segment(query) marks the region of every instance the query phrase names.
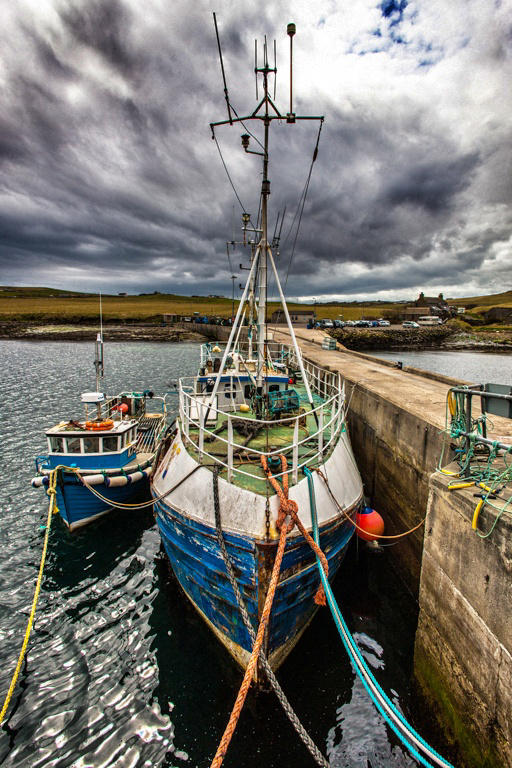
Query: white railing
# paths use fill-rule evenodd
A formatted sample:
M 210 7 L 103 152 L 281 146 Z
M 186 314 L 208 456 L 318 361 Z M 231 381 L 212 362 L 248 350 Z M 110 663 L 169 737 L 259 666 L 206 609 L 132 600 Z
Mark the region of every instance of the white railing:
M 242 414 L 222 411 L 214 404 L 210 405 L 208 396 L 194 394 L 194 377 L 179 380 L 179 413 L 184 441 L 192 445 L 198 453 L 200 463 L 206 457 L 226 468 L 228 481 L 232 482 L 234 473 L 254 477 L 253 473 L 248 472 L 235 465 L 237 452 L 247 452 L 253 455 L 277 456 L 282 453 L 287 455 L 292 482 L 297 484 L 299 469 L 317 460 L 321 463 L 325 456 L 336 444 L 345 424 L 345 394 L 340 375 L 320 368 L 311 363 L 304 364 L 312 392 L 324 399 L 309 411 L 277 419 L 279 425 L 289 425 L 293 430 L 293 436 L 290 443 L 274 451 L 263 451 L 235 442 L 233 420 L 246 422 L 248 426 L 258 424 L 261 429 L 276 427 L 276 421 L 245 418 Z M 316 431 L 300 439 L 300 421 L 311 414 L 316 422 Z M 225 446 L 225 453 L 221 457 L 208 453 L 206 437 L 211 437 Z M 215 433 L 215 427 L 221 414 L 226 422 L 227 436 Z M 299 457 L 300 447 L 307 446 L 306 455 Z M 194 441 L 190 430 L 197 430 Z M 279 477 L 285 473 L 281 472 L 274 476 Z
M 138 393 L 126 391 L 112 397 L 98 404 L 100 407 L 100 416 L 104 419 L 117 419 L 122 420 L 123 413 L 116 408 L 122 403 L 122 398 L 132 398 L 136 397 L 140 402 L 142 407 L 140 412 L 137 417 L 144 414 L 148 409 L 148 405 L 151 405 L 151 410 L 160 413 L 166 416 L 166 398 L 158 396 L 144 398 L 143 396 Z M 97 404 L 85 404 L 86 418 L 95 418 L 97 415 Z
M 201 345 L 201 351 L 200 368 L 205 368 L 208 361 L 212 362 L 216 358 L 222 359 L 227 343 L 225 342 L 209 342 Z M 286 361 L 291 349 L 287 345 L 277 342 L 271 341 L 267 343 L 267 351 L 270 359 L 274 362 L 281 362 Z M 231 352 L 239 353 L 245 360 L 248 356 L 249 345 L 248 342 L 237 342 Z M 213 350 L 216 346 L 221 352 L 214 353 Z M 256 345 L 254 345 L 254 353 L 256 353 Z

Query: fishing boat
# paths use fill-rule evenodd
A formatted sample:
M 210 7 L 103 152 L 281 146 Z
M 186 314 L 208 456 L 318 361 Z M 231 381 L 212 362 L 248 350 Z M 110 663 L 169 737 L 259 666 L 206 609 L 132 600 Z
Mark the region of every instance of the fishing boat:
M 110 398 L 99 390 L 104 371 L 103 334 L 97 334 L 95 349 L 96 391 L 81 394 L 81 402 L 84 409 L 82 417 L 61 421 L 46 431 L 48 453 L 35 458 L 37 474 L 32 481 L 32 487 L 48 488 L 51 474 L 56 472 L 56 500 L 60 515 L 70 530 L 83 526 L 121 505 L 126 505 L 145 493 L 149 497 L 149 480 L 161 441 L 167 427 L 166 397 L 155 397 L 153 391 L 124 392 Z
M 240 118 L 231 106 L 224 81 L 229 119 L 211 124 L 213 138 L 219 126 L 258 122 L 264 126 L 261 151 L 253 152 L 262 156 L 261 217 L 254 226 L 248 213 L 242 212 L 243 243 L 252 249 L 249 273 L 227 343 L 203 345 L 198 375 L 178 380 L 179 411 L 173 432 L 167 436 L 151 481 L 157 523 L 168 559 L 183 591 L 213 632 L 240 665 L 246 668 L 254 645 L 240 614 L 243 602 L 254 630 L 260 625 L 284 526 L 288 531 L 262 649 L 271 667 L 276 670 L 293 648 L 312 619 L 320 601 L 315 599 L 320 581 L 311 535 L 313 526 L 311 493 L 316 496 L 320 548 L 325 556 L 330 581 L 335 576 L 354 531 L 353 521 L 363 502 L 363 488 L 349 440 L 345 391 L 342 376 L 303 359 L 296 339 L 276 267 L 275 254 L 279 238 L 268 239 L 269 157 L 269 128 L 275 119 L 290 126 L 302 120 L 318 120 L 321 126 L 324 117 L 303 117 L 293 113 L 290 82 L 290 113 L 281 113 L 270 96 L 269 79 L 278 69 L 269 66 L 266 42 L 263 49 L 263 64 L 254 68 L 263 81 L 263 97 L 252 114 Z M 270 272 L 274 278 L 291 341 L 286 345 L 273 340 L 267 321 L 267 279 Z M 241 137 L 244 150 L 251 153 L 248 132 Z M 289 24 L 290 46 L 296 28 Z M 258 665 L 253 679 L 262 675 Z

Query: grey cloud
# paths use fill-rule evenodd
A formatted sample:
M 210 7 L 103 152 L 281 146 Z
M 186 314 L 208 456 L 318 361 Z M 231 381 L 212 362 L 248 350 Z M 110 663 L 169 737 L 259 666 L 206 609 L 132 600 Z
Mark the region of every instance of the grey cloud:
M 224 243 L 232 238 L 232 209 L 235 205 L 236 231 L 240 233 L 240 209 L 209 133 L 209 122 L 227 118 L 213 24 L 204 4 L 152 2 L 136 7 L 117 0 L 56 0 L 51 5 L 58 21 L 14 16 L 16 28 L 3 32 L 21 41 L 20 54 L 7 60 L 7 90 L 0 98 L 0 160 L 5 171 L 0 190 L 0 271 L 12 281 L 27 284 L 27 277 L 79 289 L 81 280 L 67 273 L 66 266 L 83 267 L 92 285 L 108 276 L 115 290 L 183 290 L 189 293 L 231 293 L 231 279 Z M 466 144 L 449 131 L 436 103 L 420 99 L 414 90 L 427 82 L 423 74 L 406 86 L 398 70 L 387 100 L 367 92 L 320 89 L 297 97 L 297 111 L 326 111 L 326 120 L 288 280 L 288 294 L 320 293 L 333 294 L 414 287 L 420 279 L 432 284 L 484 268 L 494 256 L 495 242 L 508 239 L 511 224 L 508 209 L 512 195 L 502 115 L 489 116 L 487 130 L 474 124 L 475 140 Z M 316 124 L 272 126 L 271 153 L 271 231 L 278 211 L 287 209 L 280 260 L 282 273 L 287 271 L 296 231 L 284 242 L 305 185 L 317 133 Z M 276 18 L 284 31 L 290 8 L 285 0 L 265 10 L 263 20 L 234 6 L 218 15 L 230 96 L 240 115 L 254 109 L 253 38 L 267 32 L 271 42 Z M 259 159 L 241 153 L 239 136 L 244 127 L 221 128 L 216 133 L 232 178 L 247 209 L 256 217 L 259 193 Z M 286 111 L 286 42 L 280 34 L 278 45 L 278 103 Z M 409 267 L 398 273 L 394 265 L 407 256 Z M 233 264 L 248 260 L 240 251 L 233 255 Z M 369 271 L 348 276 L 354 264 Z

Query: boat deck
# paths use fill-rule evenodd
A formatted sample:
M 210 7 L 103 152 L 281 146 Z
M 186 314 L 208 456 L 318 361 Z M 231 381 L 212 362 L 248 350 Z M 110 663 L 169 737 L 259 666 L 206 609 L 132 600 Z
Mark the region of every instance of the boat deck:
M 204 436 L 202 463 L 208 464 L 209 458 L 228 464 L 228 418 L 231 417 L 233 426 L 233 467 L 232 482 L 239 487 L 262 494 L 267 492 L 268 481 L 262 469 L 259 451 L 268 454 L 284 453 L 288 460 L 289 470 L 291 471 L 294 437 L 295 417 L 299 414 L 298 455 L 298 463 L 302 464 L 312 457 L 308 465 L 312 468 L 319 465 L 318 447 L 317 424 L 318 412 L 313 414 L 304 386 L 299 384 L 294 387 L 299 396 L 299 412 L 284 414 L 271 423 L 259 421 L 261 425 L 258 429 L 258 418 L 254 411 L 240 412 L 238 405 L 227 412 L 217 412 L 217 424 L 209 424 Z M 199 428 L 191 425 L 189 431 L 189 440 L 184 439 L 187 451 L 197 461 L 201 461 L 199 446 Z M 331 428 L 326 425 L 323 429 L 323 443 L 327 445 L 331 437 Z M 326 404 L 323 416 L 324 424 L 329 424 L 331 417 L 331 407 Z M 315 394 L 313 398 L 315 408 L 324 403 L 324 399 Z M 221 470 L 221 476 L 227 476 L 227 466 Z M 327 449 L 322 461 L 328 457 L 331 449 Z M 255 423 L 251 431 L 251 421 Z

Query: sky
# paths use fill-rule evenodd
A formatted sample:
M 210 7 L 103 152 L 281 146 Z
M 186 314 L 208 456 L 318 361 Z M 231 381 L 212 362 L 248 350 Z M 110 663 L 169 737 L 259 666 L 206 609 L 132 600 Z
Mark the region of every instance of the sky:
M 242 208 L 257 218 L 261 183 L 261 158 L 242 151 L 239 125 L 219 127 L 213 142 L 209 124 L 228 118 L 212 13 L 216 12 L 230 101 L 239 115 L 250 115 L 256 106 L 254 52 L 257 39 L 260 59 L 264 37 L 277 51 L 276 104 L 282 115 L 289 111 L 289 21 L 298 27 L 293 42 L 293 109 L 299 115 L 324 115 L 317 160 L 312 164 L 319 122 L 272 122 L 269 154 L 270 234 L 285 211 L 277 260 L 288 297 L 303 300 L 410 300 L 420 292 L 457 298 L 511 290 L 512 224 L 512 0 L 278 0 L 262 5 L 235 0 L 21 0 L 3 5 L 0 48 L 0 285 L 47 286 L 70 290 L 137 293 L 159 291 L 185 295 L 230 294 L 248 274 L 238 268 L 249 263 L 248 249 L 226 250 L 226 241 L 242 240 Z M 249 126 L 258 138 L 263 130 L 259 122 Z M 305 202 L 301 199 L 311 169 Z

